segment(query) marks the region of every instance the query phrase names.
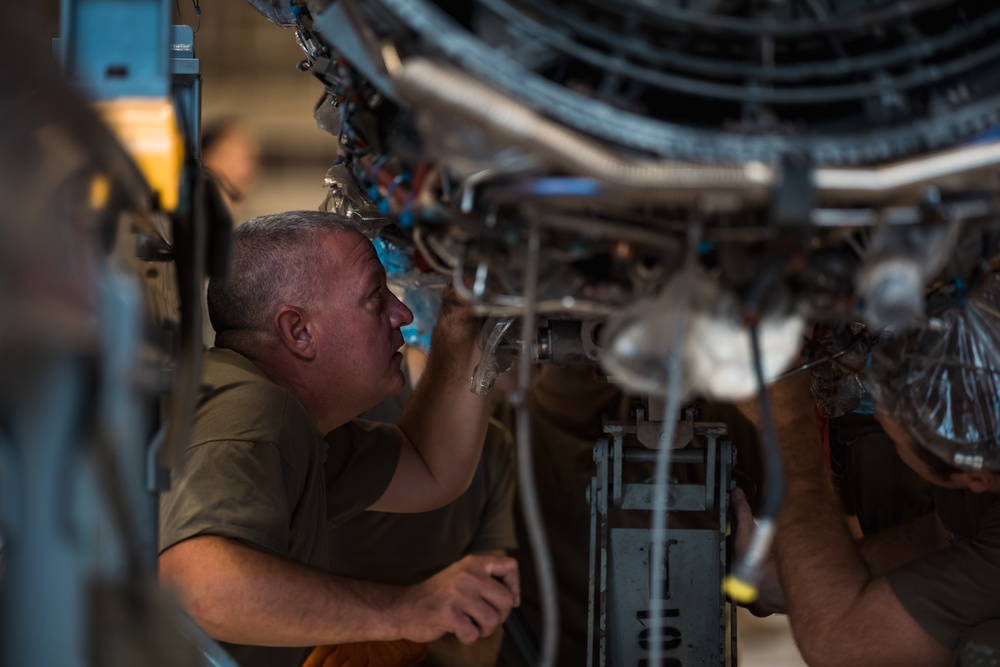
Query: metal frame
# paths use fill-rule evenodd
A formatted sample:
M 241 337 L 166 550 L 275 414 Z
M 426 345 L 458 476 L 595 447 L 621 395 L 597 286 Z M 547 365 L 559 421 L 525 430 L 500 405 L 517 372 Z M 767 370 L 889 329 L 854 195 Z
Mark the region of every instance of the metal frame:
M 654 483 L 623 483 L 625 465 L 654 461 L 658 452 L 649 449 L 624 447 L 625 436 L 634 434 L 648 447 L 655 447 L 661 422 L 647 421 L 641 408 L 635 422 L 606 423 L 604 430 L 608 437 L 597 442 L 593 451 L 597 470 L 589 491 L 591 515 L 588 667 L 647 665 L 650 641 L 660 638 L 665 666 L 736 666 L 736 606 L 726 604 L 721 588 L 727 565 L 726 532 L 729 491 L 732 487 L 731 471 L 736 459 L 732 442 L 720 439 L 728 433 L 724 423 L 696 422 L 690 409 L 678 424 L 671 466 L 690 464 L 704 467 L 703 483 L 670 483 L 666 510 L 675 513 L 696 513 L 718 520 L 718 528 L 669 528 L 667 569 L 664 625 L 658 635 L 648 625 L 651 529 L 616 527 L 612 511 L 652 511 Z M 705 439 L 703 448 L 695 442 L 695 436 Z

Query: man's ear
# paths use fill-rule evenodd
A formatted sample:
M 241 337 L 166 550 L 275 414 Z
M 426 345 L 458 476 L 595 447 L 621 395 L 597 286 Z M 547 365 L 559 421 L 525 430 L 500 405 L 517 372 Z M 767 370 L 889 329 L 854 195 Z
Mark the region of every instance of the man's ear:
M 292 354 L 303 359 L 312 359 L 316 354 L 314 337 L 306 314 L 294 306 L 284 305 L 278 309 L 274 319 L 275 328 L 280 341 Z
M 985 471 L 974 473 L 952 473 L 952 479 L 960 482 L 969 489 L 976 493 L 991 492 L 997 492 L 995 487 L 1000 479 L 997 474 L 991 471 Z

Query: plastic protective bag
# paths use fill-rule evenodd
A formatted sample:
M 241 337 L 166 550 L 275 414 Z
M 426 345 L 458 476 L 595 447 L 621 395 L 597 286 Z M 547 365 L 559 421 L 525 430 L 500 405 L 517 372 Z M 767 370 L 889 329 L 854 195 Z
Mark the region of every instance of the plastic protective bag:
M 382 237 L 375 237 L 372 241 L 380 261 L 386 269 L 388 284 L 413 313 L 413 321 L 401 328 L 405 343 L 426 353 L 430 351 L 431 335 L 441 307 L 443 293 L 449 281 L 447 276 L 415 270 L 412 257 L 412 250 L 401 247 Z
M 346 163 L 338 162 L 333 165 L 326 174 L 324 182 L 328 190 L 325 198 L 318 210 L 339 214 L 351 220 L 359 231 L 372 238 L 381 229 L 392 224 L 392 220 L 378 206 L 358 182 Z
M 510 343 L 521 343 L 510 339 L 508 332 L 516 317 L 506 317 L 504 318 L 488 318 L 483 327 L 480 338 L 479 344 L 483 352 L 480 361 L 474 370 L 470 388 L 473 393 L 479 395 L 485 395 L 493 387 L 499 374 L 509 369 L 513 362 L 515 356 L 508 351 L 500 349 L 500 342 L 506 339 Z
M 925 326 L 904 333 L 876 346 L 865 384 L 872 396 L 877 411 L 886 414 L 905 427 L 916 440 L 946 462 L 963 470 L 1000 470 L 1000 309 L 1000 275 L 990 273 L 970 296 L 954 299 L 949 305 L 932 315 Z
M 860 324 L 852 324 L 829 329 L 824 332 L 820 341 L 821 346 L 831 358 L 830 361 L 816 365 L 812 370 L 810 387 L 818 409 L 822 415 L 828 418 L 840 417 L 850 412 L 862 410 L 862 406 L 866 393 L 859 374 L 866 364 L 869 343 L 863 332 L 864 327 Z

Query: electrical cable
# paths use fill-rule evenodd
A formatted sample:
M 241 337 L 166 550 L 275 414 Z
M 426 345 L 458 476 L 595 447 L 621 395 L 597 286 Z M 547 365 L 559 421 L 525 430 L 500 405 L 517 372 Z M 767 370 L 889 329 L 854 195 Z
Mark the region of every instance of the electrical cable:
M 423 227 L 420 225 L 415 225 L 413 229 L 412 239 L 417 249 L 434 271 L 443 275 L 448 275 L 452 274 L 453 269 L 443 264 L 440 259 L 431 250 L 425 241 Z M 456 282 L 456 290 L 459 286 Z
M 536 566 L 542 616 L 542 630 L 541 653 L 538 663 L 538 667 L 554 667 L 556 663 L 560 622 L 555 578 L 552 559 L 545 535 L 535 480 L 531 440 L 532 433 L 530 416 L 526 403 L 532 376 L 531 332 L 536 328 L 534 302 L 537 295 L 538 268 L 540 251 L 540 239 L 538 223 L 532 220 L 529 227 L 528 258 L 525 270 L 525 309 L 523 313 L 521 351 L 518 368 L 518 388 L 509 398 L 515 408 L 519 493 L 525 525 Z
M 767 290 L 780 273 L 788 259 L 775 259 L 765 266 L 750 289 L 744 307 L 744 318 L 748 326 L 754 373 L 757 381 L 762 437 L 763 455 L 767 465 L 765 494 L 761 513 L 748 549 L 741 560 L 732 569 L 723 584 L 723 591 L 737 603 L 748 604 L 757 599 L 761 565 L 767 557 L 776 527 L 776 520 L 784 495 L 784 476 L 780 450 L 777 442 L 769 398 L 766 390 L 759 336 L 759 326 L 762 301 Z
M 762 565 L 768 554 L 776 527 L 776 521 L 784 496 L 784 470 L 775 430 L 769 397 L 765 385 L 757 326 L 754 322 L 749 329 L 755 372 L 759 388 L 758 399 L 763 440 L 764 458 L 767 464 L 766 473 L 767 484 L 761 513 L 747 551 L 724 582 L 724 592 L 737 603 L 748 604 L 756 600 L 759 592 L 758 587 Z
M 677 291 L 680 300 L 675 306 L 671 339 L 674 343 L 673 348 L 664 361 L 665 380 L 664 393 L 665 405 L 654 472 L 653 509 L 652 516 L 650 562 L 651 579 L 650 588 L 650 623 L 653 638 L 650 642 L 649 667 L 661 667 L 663 643 L 660 637 L 664 615 L 665 552 L 668 492 L 671 459 L 680 405 L 681 391 L 682 367 L 678 352 L 682 348 L 684 329 L 687 320 L 690 290 L 681 285 Z

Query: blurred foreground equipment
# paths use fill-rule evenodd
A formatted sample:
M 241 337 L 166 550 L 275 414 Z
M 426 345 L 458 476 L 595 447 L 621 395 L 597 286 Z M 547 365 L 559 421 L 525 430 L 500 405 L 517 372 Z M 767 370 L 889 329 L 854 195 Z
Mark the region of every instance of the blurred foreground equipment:
M 54 44 L 62 74 L 29 10 L 0 25 L 0 108 L 4 121 L 0 130 L 0 310 L 0 517 L 1 665 L 11 667 L 45 664 L 69 667 L 231 664 L 159 588 L 156 579 L 156 492 L 165 483 L 171 442 L 186 439 L 197 383 L 200 348 L 200 294 L 205 273 L 209 201 L 197 171 L 198 67 L 190 28 L 170 26 L 170 0 L 145 0 L 122 4 L 90 0 L 62 3 L 62 37 Z M 161 427 L 160 400 L 170 397 L 167 424 Z

